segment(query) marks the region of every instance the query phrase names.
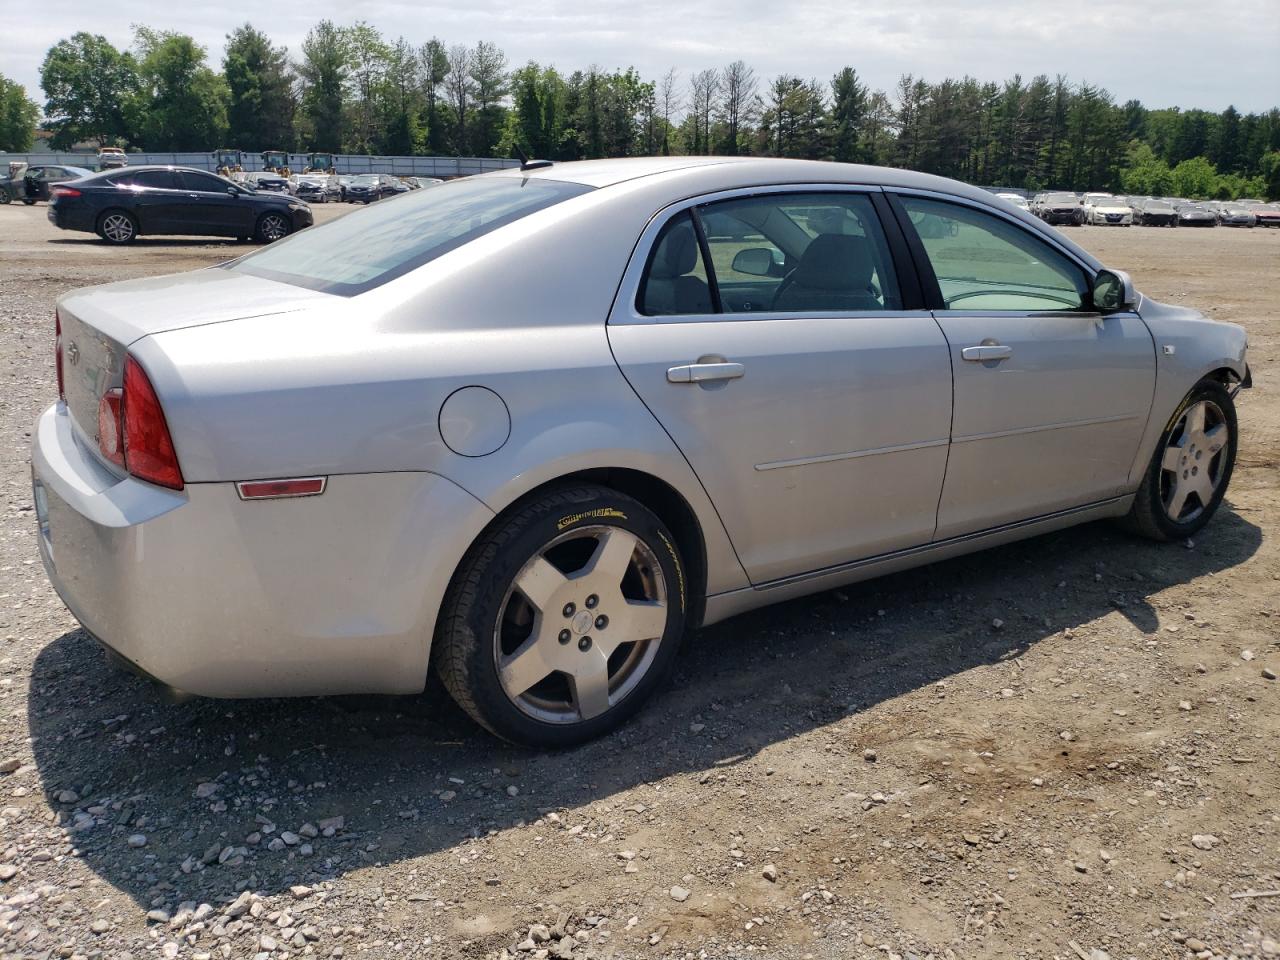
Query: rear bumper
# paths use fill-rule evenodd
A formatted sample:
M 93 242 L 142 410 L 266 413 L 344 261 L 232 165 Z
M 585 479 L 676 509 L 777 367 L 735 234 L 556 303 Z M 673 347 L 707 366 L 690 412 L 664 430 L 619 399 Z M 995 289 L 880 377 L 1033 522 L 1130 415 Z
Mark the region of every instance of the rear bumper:
M 355 693 L 414 693 L 423 690 L 436 614 L 457 560 L 493 513 L 455 484 L 432 473 L 392 473 L 332 477 L 323 495 L 290 500 L 241 501 L 232 482 L 190 484 L 180 493 L 110 473 L 81 445 L 63 404 L 56 404 L 39 419 L 31 458 L 41 557 L 53 586 L 71 611 L 92 635 L 141 671 L 178 690 L 214 698 Z
M 55 226 L 61 229 L 92 232 L 95 230 L 94 213 L 83 204 L 67 204 L 64 199 L 51 204 L 47 207 L 47 219 Z

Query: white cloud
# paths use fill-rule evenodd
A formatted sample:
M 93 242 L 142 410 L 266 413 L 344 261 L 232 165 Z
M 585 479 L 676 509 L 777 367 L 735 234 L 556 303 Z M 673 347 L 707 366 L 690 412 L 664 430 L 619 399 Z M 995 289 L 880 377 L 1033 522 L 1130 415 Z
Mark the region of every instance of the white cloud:
M 248 20 L 296 53 L 308 29 L 322 17 L 348 23 L 356 13 L 391 37 L 403 35 L 416 45 L 436 35 L 446 42 L 497 41 L 514 66 L 531 59 L 569 71 L 595 64 L 605 68 L 635 66 L 649 80 L 675 66 L 683 75 L 740 58 L 753 65 L 762 80 L 784 72 L 826 80 L 843 65 L 853 65 L 871 86 L 890 90 L 900 74 L 911 73 L 932 80 L 969 74 L 983 81 L 1061 73 L 1105 87 L 1120 101 L 1136 98 L 1153 107 L 1172 105 L 1220 110 L 1231 102 L 1244 112 L 1268 109 L 1280 100 L 1280 4 L 1273 0 L 1239 0 L 1207 9 L 1201 0 L 1083 0 L 1071 5 L 1052 0 L 995 3 L 966 0 L 922 0 L 893 9 L 863 0 L 705 0 L 697 4 L 667 0 L 543 0 L 536 4 L 426 4 L 381 0 L 355 6 L 333 0 L 264 6 L 253 0 L 161 7 L 148 0 L 46 0 L 38 17 L 9 16 L 0 39 L 0 72 L 24 84 L 39 101 L 38 70 L 47 47 L 78 28 L 102 34 L 122 47 L 130 43 L 132 22 L 191 33 L 219 63 L 226 32 Z

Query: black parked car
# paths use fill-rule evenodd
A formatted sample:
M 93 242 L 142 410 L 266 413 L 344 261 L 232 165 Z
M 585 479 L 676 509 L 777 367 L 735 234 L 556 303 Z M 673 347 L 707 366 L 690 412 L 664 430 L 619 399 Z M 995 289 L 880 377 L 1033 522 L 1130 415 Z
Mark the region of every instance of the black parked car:
M 91 170 L 82 167 L 62 165 L 34 165 L 27 168 L 23 173 L 21 179 L 13 181 L 13 189 L 17 199 L 28 205 L 32 205 L 39 200 L 49 200 L 51 187 L 55 184 L 75 180 L 91 174 Z
M 289 196 L 254 192 L 208 172 L 185 167 L 145 166 L 103 172 L 54 187 L 47 218 L 59 228 L 96 233 L 110 244 L 125 244 L 144 234 L 225 236 L 271 242 L 313 223 L 311 208 Z
M 378 174 L 358 175 L 346 188 L 345 199 L 349 202 L 369 203 L 398 193 L 392 182 L 394 178 Z
M 1147 226 L 1177 226 L 1178 213 L 1170 203 L 1156 198 L 1149 198 L 1141 201 L 1139 206 L 1134 211 L 1134 222 Z
M 1176 205 L 1177 217 L 1174 226 L 1217 227 L 1217 218 L 1214 213 L 1202 205 L 1195 203 L 1185 202 Z
M 1052 225 L 1068 225 L 1079 226 L 1083 225 L 1085 218 L 1085 212 L 1079 198 L 1075 194 L 1067 193 L 1054 193 L 1048 195 L 1043 199 L 1039 212 L 1041 219 Z

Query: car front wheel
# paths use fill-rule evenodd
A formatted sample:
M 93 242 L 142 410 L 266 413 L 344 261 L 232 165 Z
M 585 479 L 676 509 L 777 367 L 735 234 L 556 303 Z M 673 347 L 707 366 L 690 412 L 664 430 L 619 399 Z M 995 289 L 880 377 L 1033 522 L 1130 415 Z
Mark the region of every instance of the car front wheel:
M 502 738 L 528 746 L 561 747 L 583 742 L 615 728 L 639 708 L 669 671 L 686 625 L 687 585 L 681 558 L 666 524 L 638 501 L 601 486 L 574 486 L 552 491 L 518 506 L 495 523 L 468 552 L 450 586 L 439 619 L 434 657 L 437 671 L 453 698 L 478 723 Z
M 1237 447 L 1237 420 L 1232 396 L 1218 380 L 1205 379 L 1198 384 L 1180 404 L 1162 435 L 1125 522 L 1132 531 L 1154 539 L 1168 541 L 1189 538 L 1208 523 L 1223 499 L 1233 470 Z
M 270 243 L 289 235 L 290 229 L 289 221 L 282 215 L 277 213 L 269 213 L 262 216 L 258 221 L 256 233 L 257 239 L 262 243 Z

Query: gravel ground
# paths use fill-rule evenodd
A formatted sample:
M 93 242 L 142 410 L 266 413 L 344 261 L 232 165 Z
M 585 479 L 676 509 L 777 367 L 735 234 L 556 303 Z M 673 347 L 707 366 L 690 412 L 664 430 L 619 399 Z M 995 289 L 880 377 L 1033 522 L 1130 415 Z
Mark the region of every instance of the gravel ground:
M 783 605 L 698 632 L 686 646 L 674 683 L 623 731 L 574 751 L 542 755 L 509 748 L 474 728 L 433 682 L 424 697 L 168 703 L 147 683 L 112 668 L 52 593 L 38 559 L 29 482 L 30 427 L 55 394 L 51 313 L 56 296 L 76 286 L 198 267 L 237 254 L 236 244 L 145 240 L 124 251 L 51 228 L 42 208 L 0 207 L 0 914 L 0 957 L 317 957 L 834 958 L 1164 958 L 1280 955 L 1280 680 L 1280 563 L 1274 531 L 1280 514 L 1280 231 L 1081 229 L 1071 233 L 1157 298 L 1192 304 L 1249 327 L 1256 388 L 1240 398 L 1241 456 L 1224 509 L 1193 545 L 1151 545 L 1100 523 Z M 319 207 L 322 221 L 348 208 Z

